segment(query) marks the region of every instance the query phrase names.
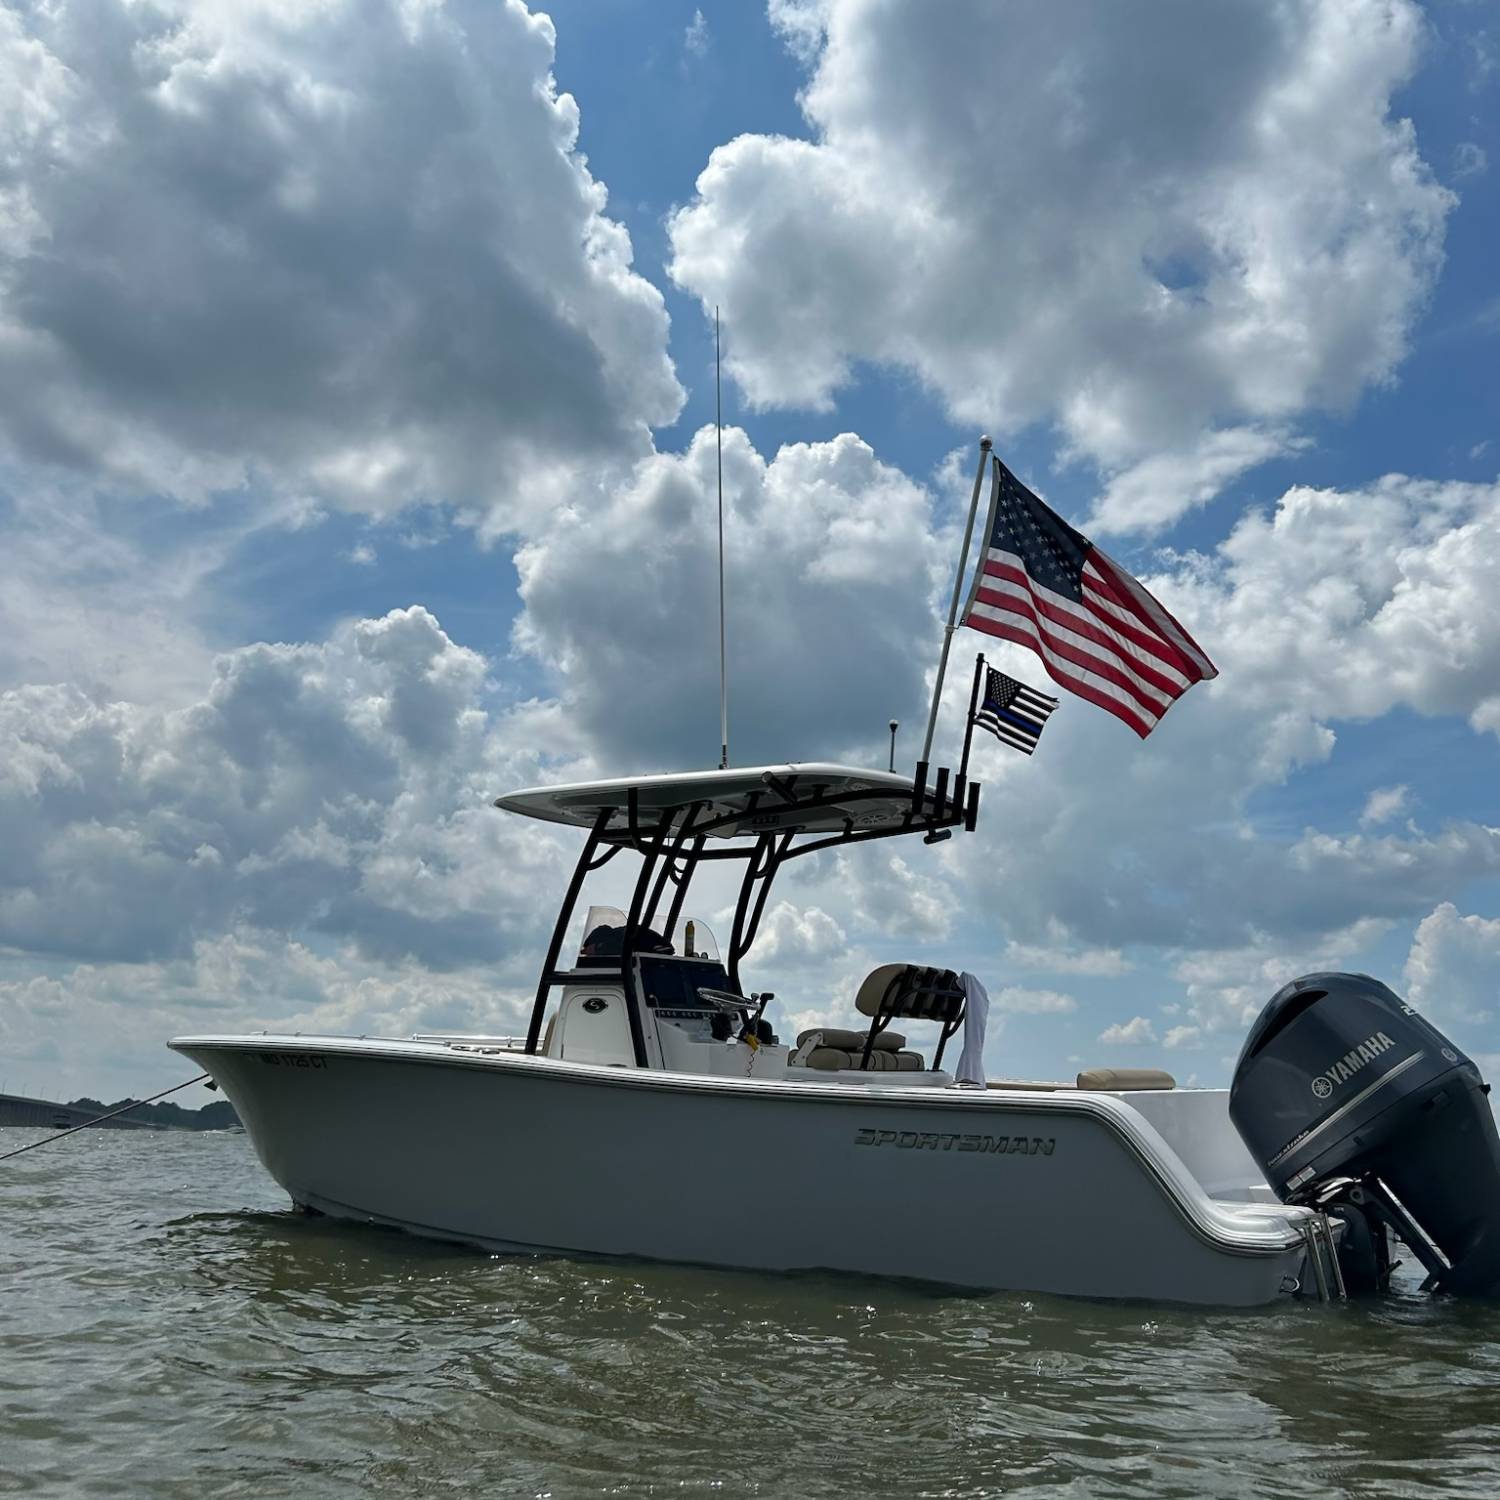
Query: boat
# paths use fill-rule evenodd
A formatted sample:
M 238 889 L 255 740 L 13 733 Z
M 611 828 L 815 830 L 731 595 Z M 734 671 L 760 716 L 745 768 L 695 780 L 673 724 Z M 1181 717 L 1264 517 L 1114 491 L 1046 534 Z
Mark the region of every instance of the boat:
M 645 776 L 525 789 L 497 799 L 500 810 L 581 830 L 583 845 L 554 924 L 524 1035 L 319 1036 L 298 1034 L 180 1036 L 169 1044 L 208 1071 L 236 1108 L 263 1165 L 300 1209 L 507 1253 L 638 1258 L 767 1272 L 832 1272 L 919 1280 L 949 1287 L 1244 1307 L 1388 1286 L 1394 1242 L 1411 1246 L 1439 1289 L 1489 1290 L 1500 1276 L 1500 1144 L 1475 1065 L 1378 982 L 1348 975 L 1310 975 L 1279 992 L 1248 1037 L 1231 1090 L 1184 1088 L 1159 1070 L 1086 1069 L 1070 1081 L 987 1078 L 975 1065 L 986 999 L 975 977 L 921 963 L 881 963 L 855 990 L 859 1029 L 820 1027 L 779 1039 L 767 1013 L 774 994 L 747 989 L 743 975 L 777 875 L 790 860 L 891 837 L 934 843 L 976 831 L 980 789 L 965 772 L 918 764 L 912 776 L 820 762 Z M 739 862 L 739 892 L 725 949 L 685 908 L 696 874 L 718 861 Z M 589 879 L 619 857 L 638 862 L 628 909 L 579 905 Z M 824 997 L 800 995 L 794 1009 L 814 1009 Z

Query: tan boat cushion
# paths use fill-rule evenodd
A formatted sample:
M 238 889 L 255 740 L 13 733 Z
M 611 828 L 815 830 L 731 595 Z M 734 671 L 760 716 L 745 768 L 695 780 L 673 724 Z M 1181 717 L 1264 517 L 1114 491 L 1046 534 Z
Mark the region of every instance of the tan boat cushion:
M 806 1030 L 799 1034 L 797 1043 L 800 1048 L 813 1038 L 821 1036 L 823 1045 L 863 1053 L 868 1032 L 825 1027 Z M 876 1035 L 875 1051 L 898 1051 L 906 1047 L 906 1039 L 903 1035 L 888 1030 Z
M 848 1050 L 825 1047 L 816 1047 L 802 1058 L 803 1065 L 809 1068 L 831 1071 L 841 1070 L 854 1065 L 853 1056 Z
M 1175 1078 L 1170 1074 L 1160 1069 L 1128 1069 L 1103 1066 L 1078 1072 L 1076 1083 L 1079 1089 L 1102 1091 L 1167 1090 L 1175 1088 Z
M 810 1068 L 831 1071 L 860 1068 L 863 1052 L 859 1050 L 822 1046 L 813 1049 L 804 1059 L 804 1065 Z M 913 1051 L 876 1051 L 871 1054 L 868 1071 L 876 1072 L 893 1071 L 924 1071 L 925 1064 L 920 1054 Z

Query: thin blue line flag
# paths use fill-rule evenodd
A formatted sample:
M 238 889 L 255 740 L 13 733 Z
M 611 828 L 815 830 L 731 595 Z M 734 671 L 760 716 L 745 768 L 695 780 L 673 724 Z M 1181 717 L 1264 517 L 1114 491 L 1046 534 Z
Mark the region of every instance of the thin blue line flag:
M 1004 743 L 1028 755 L 1033 753 L 1046 720 L 1058 706 L 1059 700 L 1041 693 L 990 667 L 987 677 L 983 700 L 974 717 L 974 724 L 989 731 Z

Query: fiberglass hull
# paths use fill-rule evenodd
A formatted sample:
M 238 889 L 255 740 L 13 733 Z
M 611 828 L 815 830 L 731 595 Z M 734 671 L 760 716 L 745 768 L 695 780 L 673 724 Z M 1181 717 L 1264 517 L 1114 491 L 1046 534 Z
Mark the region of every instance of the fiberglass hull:
M 238 1111 L 264 1166 L 296 1203 L 332 1215 L 501 1250 L 634 1257 L 772 1271 L 825 1270 L 914 1278 L 961 1287 L 1242 1306 L 1273 1302 L 1293 1287 L 1305 1257 L 1298 1210 L 1212 1200 L 1144 1116 L 1116 1096 L 1062 1090 L 1048 1094 L 932 1088 L 894 1090 L 813 1081 L 774 1083 L 573 1064 L 517 1054 L 473 1055 L 430 1044 L 301 1037 L 202 1037 L 172 1043 L 213 1075 Z

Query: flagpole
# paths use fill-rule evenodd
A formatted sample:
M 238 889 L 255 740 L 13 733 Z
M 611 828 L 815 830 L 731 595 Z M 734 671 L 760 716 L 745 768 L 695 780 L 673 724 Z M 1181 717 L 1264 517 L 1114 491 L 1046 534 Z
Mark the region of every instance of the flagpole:
M 997 456 L 991 454 L 991 488 L 982 535 L 984 536 L 986 550 L 995 531 L 1000 488 L 999 471 L 1002 466 Z M 975 570 L 963 608 L 966 617 L 975 603 L 980 585 L 985 575 L 982 562 Z
M 962 588 L 984 472 L 992 445 L 990 437 L 986 435 L 980 438 L 980 454 L 963 541 L 960 560 L 954 584 L 922 753 L 920 760 L 925 762 L 929 761 L 939 703 L 956 622 L 959 599 Z
M 967 774 L 975 716 L 979 707 L 981 686 L 985 664 L 985 658 L 982 653 L 976 656 L 975 670 L 959 772 L 959 778 L 965 778 Z

